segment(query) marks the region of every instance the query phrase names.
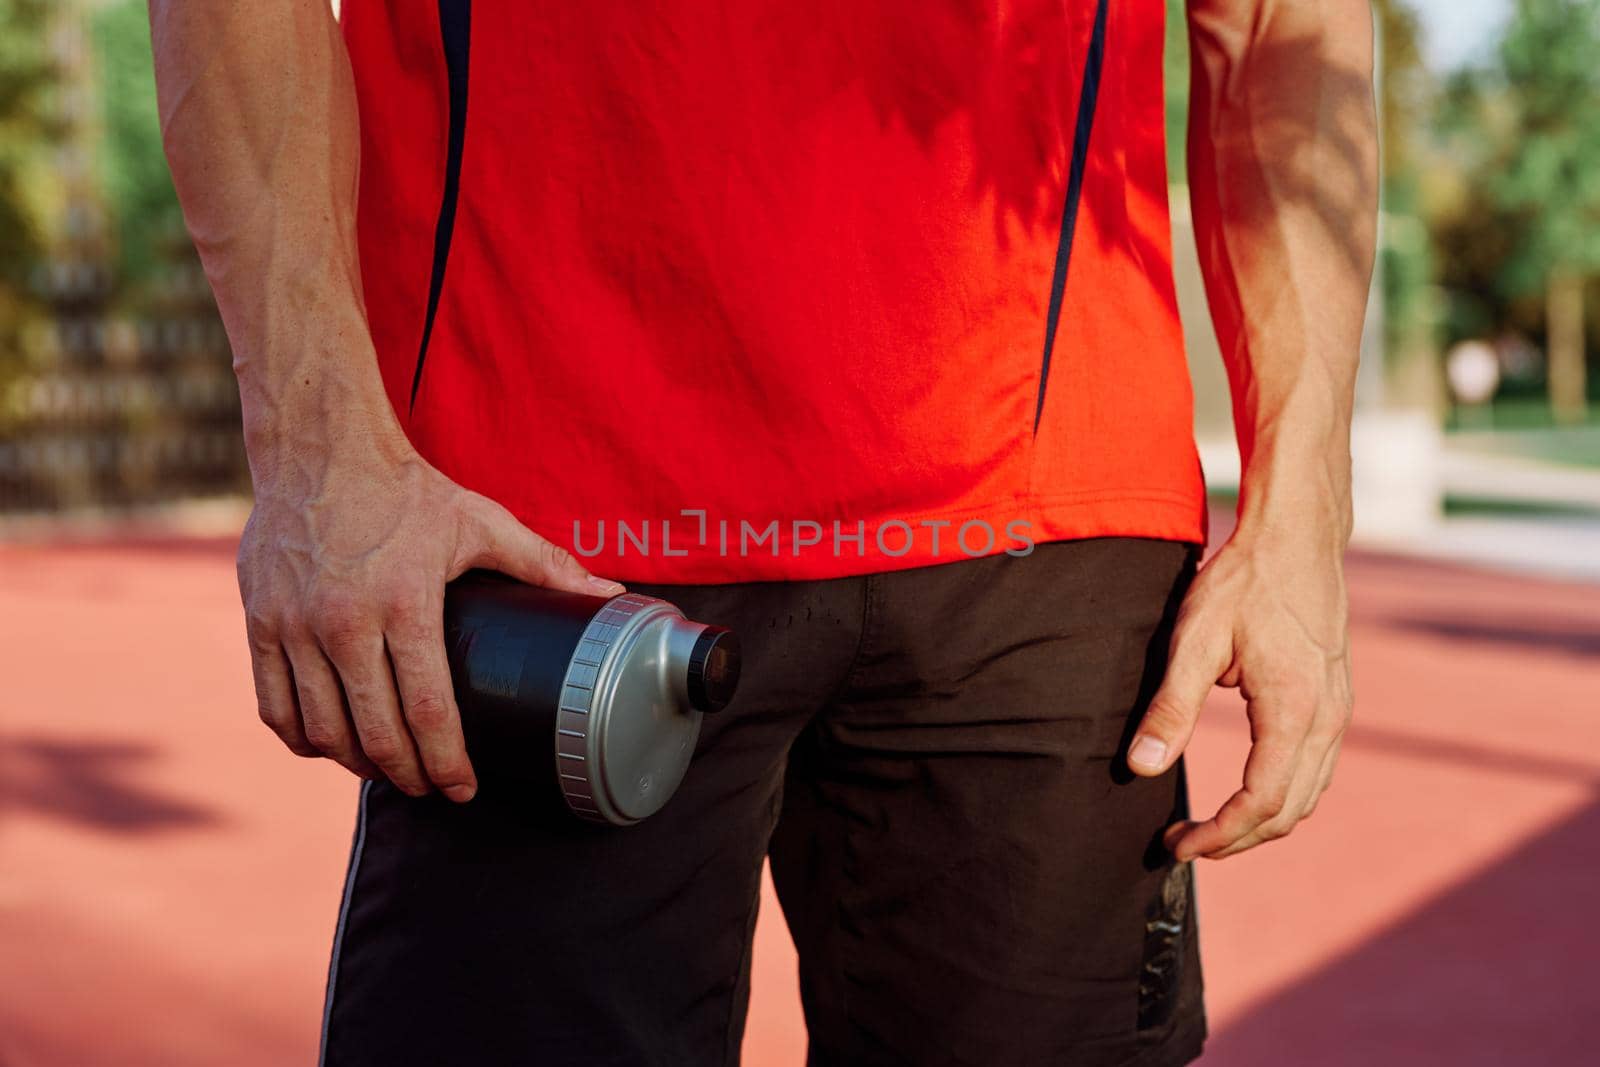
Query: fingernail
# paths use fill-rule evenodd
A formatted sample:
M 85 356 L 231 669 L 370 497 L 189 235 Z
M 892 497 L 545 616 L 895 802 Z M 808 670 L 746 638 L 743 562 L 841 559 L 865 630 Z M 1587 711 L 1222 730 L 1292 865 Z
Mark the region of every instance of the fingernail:
M 1146 735 L 1142 735 L 1133 742 L 1129 752 L 1129 762 L 1153 769 L 1161 767 L 1166 757 L 1167 745 L 1159 739 Z
M 468 785 L 453 785 L 442 790 L 451 801 L 458 803 L 465 803 L 469 801 L 475 796 L 476 787 Z
M 624 588 L 620 583 L 592 575 L 588 577 L 588 583 L 599 595 L 614 596 L 624 592 Z

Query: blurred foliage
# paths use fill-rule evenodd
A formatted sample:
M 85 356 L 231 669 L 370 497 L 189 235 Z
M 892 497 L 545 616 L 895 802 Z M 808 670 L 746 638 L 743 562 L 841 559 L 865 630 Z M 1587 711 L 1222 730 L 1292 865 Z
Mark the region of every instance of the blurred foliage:
M 1502 46 L 1498 68 L 1485 94 L 1509 115 L 1514 147 L 1502 171 L 1488 182 L 1491 195 L 1519 221 L 1519 238 L 1503 270 L 1507 286 L 1514 291 L 1528 292 L 1542 285 L 1553 267 L 1575 268 L 1586 273 L 1600 270 L 1600 0 L 1521 0 Z
M 61 211 L 57 154 L 67 139 L 70 121 L 92 123 L 96 132 L 87 149 L 95 172 L 91 181 L 109 221 L 115 258 L 111 274 L 117 302 L 124 303 L 145 291 L 168 263 L 191 254 L 160 143 L 145 0 L 120 0 L 81 6 L 82 14 L 65 14 L 59 0 L 0 0 L 0 21 L 7 27 L 0 37 L 0 320 L 14 324 L 22 303 L 39 305 L 33 269 L 45 260 L 60 237 Z M 61 18 L 86 18 L 94 92 L 73 106 L 90 109 L 88 114 L 64 115 L 62 68 L 52 53 L 53 27 Z
M 155 101 L 155 80 L 150 75 L 150 28 L 144 0 L 117 0 L 94 14 L 91 30 L 101 83 L 101 180 L 117 240 L 117 276 L 130 290 L 141 290 L 174 253 L 188 253 L 181 212 L 166 163 Z
M 36 201 L 37 177 L 48 165 L 48 149 L 58 132 L 52 121 L 48 98 L 56 69 L 48 51 L 46 29 L 53 0 L 0 0 L 0 22 L 6 29 L 0 36 L 0 319 L 8 333 L 37 301 L 30 284 L 31 267 L 39 258 L 42 236 L 36 221 L 41 209 Z
M 1581 378 L 1584 339 L 1590 352 L 1600 348 L 1600 315 L 1572 326 L 1577 300 L 1550 301 L 1553 279 L 1577 277 L 1593 303 L 1600 289 L 1600 0 L 1517 0 L 1491 60 L 1465 70 L 1434 72 L 1424 62 L 1421 19 L 1409 0 L 1374 0 L 1381 148 L 1383 215 L 1379 265 L 1385 314 L 1385 350 L 1392 403 L 1433 405 L 1441 394 L 1440 356 L 1451 344 L 1467 338 L 1526 339 L 1549 349 L 1551 324 L 1567 316 L 1567 366 L 1575 361 Z M 1188 44 L 1183 0 L 1168 0 L 1166 80 L 1169 170 L 1174 181 L 1183 182 L 1188 84 Z M 1502 396 L 1510 400 L 1538 397 L 1546 387 L 1546 362 L 1537 356 L 1509 366 Z
M 1377 48 L 1376 73 L 1380 95 L 1379 110 L 1383 176 L 1392 183 L 1410 178 L 1415 172 L 1417 150 L 1415 128 L 1417 116 L 1425 114 L 1432 105 L 1434 85 L 1422 55 L 1422 30 L 1416 10 L 1402 0 L 1375 0 L 1373 5 Z
M 1553 271 L 1566 268 L 1588 277 L 1600 271 L 1600 0 L 1519 0 L 1494 59 L 1485 66 L 1454 71 L 1446 80 L 1433 121 L 1435 153 L 1424 176 L 1428 223 L 1437 250 L 1438 278 L 1446 293 L 1445 341 L 1516 332 L 1543 341 L 1546 326 L 1544 292 Z M 1593 348 L 1597 335 L 1591 322 L 1587 339 Z
M 1373 0 L 1378 42 L 1384 224 L 1380 255 L 1389 361 L 1424 366 L 1436 381 L 1439 350 L 1462 338 L 1519 336 L 1544 345 L 1549 311 L 1545 297 L 1551 272 L 1565 268 L 1587 278 L 1592 303 L 1600 276 L 1600 0 L 1514 0 L 1509 23 L 1494 55 L 1476 67 L 1442 74 L 1428 70 L 1421 56 L 1419 18 L 1410 0 Z M 13 340 L 25 322 L 55 311 L 33 283 L 61 235 L 62 196 L 56 170 L 68 137 L 60 116 L 62 65 L 52 27 L 68 20 L 85 27 L 91 49 L 92 100 L 80 101 L 74 121 L 94 124 L 88 146 L 94 189 L 108 225 L 112 283 L 108 312 L 134 317 L 190 313 L 161 291 L 173 272 L 194 265 L 160 146 L 144 0 L 0 0 L 0 282 L 0 383 L 21 359 Z M 1169 174 L 1174 183 L 1184 181 L 1189 41 L 1183 0 L 1166 0 L 1166 74 Z M 1534 399 L 1545 384 L 1537 361 L 1507 379 L 1503 397 Z M 1600 350 L 1600 314 L 1587 323 L 1589 351 Z
M 116 238 L 116 272 L 123 301 L 144 295 L 162 267 L 176 256 L 187 258 L 190 250 L 160 140 L 147 11 L 144 0 L 116 0 L 93 15 L 91 30 L 101 86 L 101 114 L 103 130 L 99 159 L 102 183 Z
M 1169 181 L 1179 183 L 1186 181 L 1186 131 L 1189 91 L 1189 44 L 1184 0 L 1167 0 L 1164 49 L 1165 70 L 1164 83 L 1166 106 L 1166 141 Z
M 1436 390 L 1432 370 L 1437 360 L 1435 309 L 1431 298 L 1434 270 L 1433 250 L 1419 216 L 1421 195 L 1418 177 L 1419 135 L 1417 119 L 1431 109 L 1436 88 L 1422 56 L 1422 31 L 1416 10 L 1402 0 L 1375 0 L 1374 9 L 1380 148 L 1382 218 L 1378 268 L 1384 305 L 1384 353 L 1390 369 L 1393 399 L 1405 405 L 1431 406 Z M 1425 364 L 1422 374 L 1414 373 L 1418 363 Z
M 237 490 L 247 484 L 238 431 L 238 403 L 224 334 L 185 229 L 161 151 L 145 0 L 0 0 L 0 162 L 0 492 L 0 513 L 129 506 Z
M 1402 0 L 1374 0 L 1384 213 L 1380 267 L 1383 290 L 1386 354 L 1394 359 L 1414 355 L 1436 360 L 1433 332 L 1435 318 L 1430 297 L 1433 280 L 1433 251 L 1418 213 L 1421 194 L 1417 177 L 1418 140 L 1427 127 L 1417 121 L 1432 108 L 1435 86 L 1422 58 L 1420 21 L 1413 8 Z M 1167 0 L 1165 87 L 1167 106 L 1167 148 L 1169 175 L 1174 182 L 1186 181 L 1186 129 L 1189 89 L 1189 47 L 1184 0 Z

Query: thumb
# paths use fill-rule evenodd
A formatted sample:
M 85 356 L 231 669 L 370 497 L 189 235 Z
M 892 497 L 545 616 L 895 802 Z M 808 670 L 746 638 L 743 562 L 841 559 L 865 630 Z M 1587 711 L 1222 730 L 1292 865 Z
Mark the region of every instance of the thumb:
M 570 552 L 531 531 L 502 506 L 481 497 L 473 511 L 469 527 L 472 532 L 465 545 L 460 570 L 478 567 L 495 570 L 532 585 L 595 596 L 615 596 L 625 591 L 620 583 L 592 575 Z
M 1144 776 L 1155 776 L 1165 772 L 1176 761 L 1190 741 L 1203 704 L 1222 672 L 1221 656 L 1214 656 L 1198 636 L 1180 629 L 1174 636 L 1164 679 L 1141 720 L 1128 751 L 1128 765 L 1134 773 Z

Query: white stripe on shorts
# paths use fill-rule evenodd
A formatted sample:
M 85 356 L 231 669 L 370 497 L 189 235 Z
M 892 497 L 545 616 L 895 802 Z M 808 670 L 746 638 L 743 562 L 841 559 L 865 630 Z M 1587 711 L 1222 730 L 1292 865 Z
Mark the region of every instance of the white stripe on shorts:
M 359 794 L 357 822 L 344 891 L 334 938 L 328 976 L 319 1052 L 318 1067 L 324 1067 L 340 957 L 350 908 L 365 841 L 367 825 L 368 795 L 373 783 L 368 780 L 363 782 Z

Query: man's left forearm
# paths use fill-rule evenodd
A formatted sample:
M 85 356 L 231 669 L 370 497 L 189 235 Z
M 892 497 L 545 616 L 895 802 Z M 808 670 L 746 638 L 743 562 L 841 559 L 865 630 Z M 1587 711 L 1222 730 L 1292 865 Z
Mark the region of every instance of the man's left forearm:
M 1363 0 L 1195 0 L 1190 5 L 1192 92 L 1189 150 L 1191 200 L 1208 296 L 1230 378 L 1243 468 L 1238 527 L 1244 537 L 1316 534 L 1322 545 L 1341 547 L 1350 527 L 1348 440 L 1354 382 L 1374 253 L 1377 203 L 1377 140 L 1372 88 L 1371 12 Z
M 1167 772 L 1188 743 L 1206 696 L 1215 684 L 1238 687 L 1246 698 L 1254 739 L 1240 789 L 1207 821 L 1175 824 L 1166 841 L 1178 858 L 1223 857 L 1286 834 L 1313 810 L 1331 778 L 1352 704 L 1342 555 L 1351 530 L 1349 439 L 1355 376 L 1375 245 L 1377 171 L 1370 10 L 1358 0 L 1191 0 L 1189 8 L 1192 74 L 1189 167 L 1195 231 L 1212 315 L 1231 383 L 1243 471 L 1236 532 L 1201 572 L 1179 612 L 1166 675 L 1129 748 L 1129 765 L 1142 775 Z

